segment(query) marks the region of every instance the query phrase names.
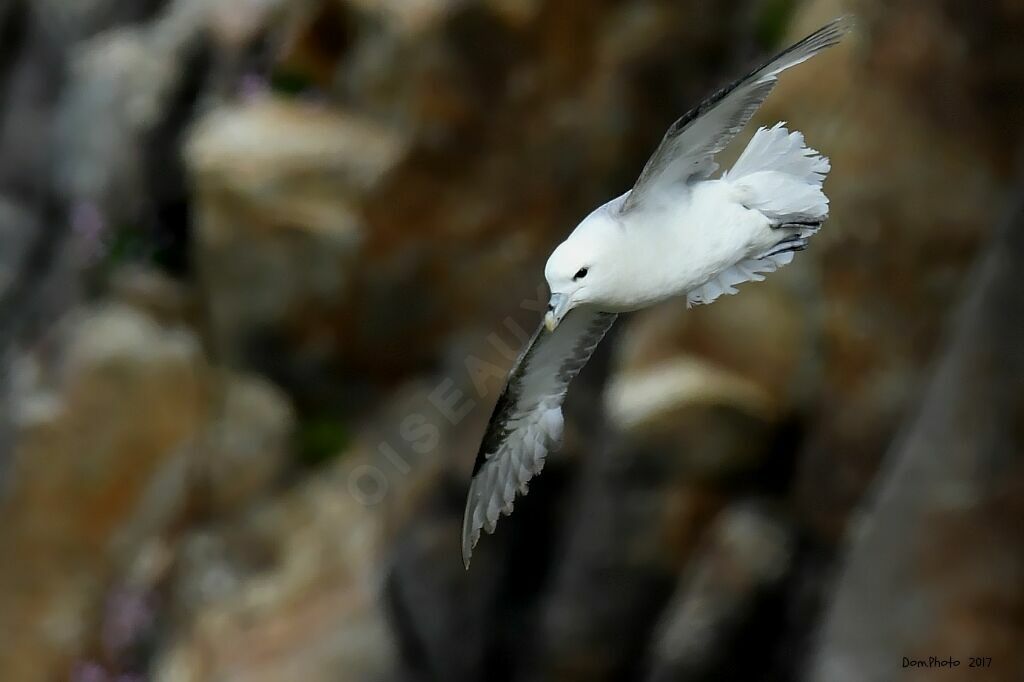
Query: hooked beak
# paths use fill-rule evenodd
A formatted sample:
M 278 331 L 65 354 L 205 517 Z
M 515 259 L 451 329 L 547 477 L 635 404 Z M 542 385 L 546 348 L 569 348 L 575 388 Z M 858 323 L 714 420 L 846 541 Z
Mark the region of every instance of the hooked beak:
M 569 310 L 570 297 L 567 294 L 553 293 L 550 298 L 544 321 L 545 326 L 549 332 L 553 332 Z

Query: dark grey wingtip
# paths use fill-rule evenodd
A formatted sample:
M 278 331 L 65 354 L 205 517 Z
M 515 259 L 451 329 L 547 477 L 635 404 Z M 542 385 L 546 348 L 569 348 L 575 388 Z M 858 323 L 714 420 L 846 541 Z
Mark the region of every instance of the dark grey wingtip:
M 461 546 L 463 563 L 466 571 L 469 570 L 473 550 L 480 536 L 480 528 L 473 528 L 473 514 L 475 498 L 478 494 L 475 488 L 475 478 L 471 484 L 464 513 L 464 517 L 462 531 L 462 541 Z
M 471 561 L 473 548 L 475 544 L 467 535 L 464 528 L 462 547 L 462 557 L 465 569 L 468 573 Z
M 856 23 L 854 14 L 844 14 L 835 18 L 801 41 L 797 45 L 809 46 L 813 44 L 813 51 L 820 51 L 838 44 L 843 38 L 855 28 Z
M 830 22 L 830 25 L 836 26 L 839 31 L 841 37 L 851 32 L 856 28 L 857 22 L 856 15 L 852 13 L 847 13 L 837 17 Z
M 783 68 L 788 68 L 838 44 L 855 26 L 854 14 L 845 14 L 835 18 L 783 51 L 766 64 L 766 68 L 778 63 L 789 60 L 790 64 Z
M 855 14 L 847 13 L 837 17 L 827 24 L 834 29 L 839 39 L 853 31 L 856 27 L 857 23 Z

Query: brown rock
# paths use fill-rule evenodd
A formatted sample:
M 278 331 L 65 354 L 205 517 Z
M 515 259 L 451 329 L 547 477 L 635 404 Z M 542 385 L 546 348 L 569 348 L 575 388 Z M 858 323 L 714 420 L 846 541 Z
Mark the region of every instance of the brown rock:
M 121 268 L 112 274 L 108 283 L 110 299 L 145 313 L 162 324 L 194 326 L 198 316 L 194 295 L 187 285 L 156 270 L 141 266 L 134 265 Z
M 66 676 L 72 658 L 91 641 L 104 586 L 116 571 L 127 566 L 144 539 L 162 530 L 182 511 L 187 450 L 201 429 L 208 403 L 203 364 L 195 337 L 181 329 L 163 329 L 138 313 L 124 307 L 113 307 L 84 313 L 64 322 L 64 349 L 59 371 L 37 370 L 41 358 L 25 357 L 19 361 L 19 398 L 15 400 L 20 435 L 0 516 L 0 538 L 15 560 L 0 564 L 0 627 L 9 641 L 0 656 L 0 678 L 30 681 Z M 52 357 L 44 366 L 54 369 Z
M 452 333 L 468 324 L 488 324 L 510 311 L 540 283 L 542 260 L 553 244 L 594 205 L 627 187 L 636 171 L 621 172 L 621 151 L 636 148 L 636 163 L 699 88 L 687 75 L 704 75 L 706 56 L 720 56 L 719 44 L 706 36 L 722 36 L 738 9 L 686 15 L 672 2 L 651 2 L 639 8 L 603 2 L 593 6 L 523 2 L 336 2 L 338 10 L 315 20 L 348 38 L 327 41 L 307 76 L 321 83 L 326 55 L 335 55 L 335 102 L 313 114 L 296 102 L 227 109 L 202 126 L 189 149 L 201 203 L 199 255 L 215 305 L 216 331 L 226 357 L 257 362 L 304 396 L 314 374 L 390 380 L 435 362 Z M 669 95 L 652 102 L 636 75 L 662 76 Z M 211 242 L 211 235 L 230 223 L 238 227 L 231 234 L 244 249 Z M 275 281 L 275 289 L 232 295 L 240 281 Z M 328 153 L 301 156 L 296 176 L 291 149 L 318 150 L 322 139 Z M 319 226 L 342 239 L 356 234 L 358 246 L 337 245 Z M 351 171 L 368 168 L 367 182 L 351 183 Z M 325 277 L 322 287 L 308 281 L 318 271 Z M 256 179 L 276 178 L 266 185 L 248 181 L 253 172 Z M 281 357 L 293 358 L 288 367 L 276 366 Z M 399 313 L 391 303 L 404 301 Z
M 767 662 L 752 660 L 747 656 L 735 656 L 732 645 L 763 594 L 779 584 L 789 571 L 794 551 L 794 534 L 784 521 L 755 503 L 737 503 L 722 511 L 712 524 L 689 570 L 682 574 L 675 594 L 665 609 L 654 640 L 650 679 L 679 681 L 718 678 L 744 679 L 762 672 Z
M 675 470 L 703 480 L 720 479 L 748 471 L 762 464 L 771 452 L 780 423 L 803 406 L 813 363 L 811 326 L 781 276 L 774 281 L 744 288 L 740 295 L 725 297 L 713 305 L 687 309 L 682 302 L 672 301 L 628 319 L 617 346 L 616 370 L 605 391 L 605 408 L 610 419 L 638 452 L 660 452 Z
M 203 358 L 197 338 L 186 327 L 160 324 L 137 309 L 116 303 L 79 311 L 61 321 L 48 344 L 15 357 L 12 400 L 17 438 L 2 506 L 0 538 L 19 558 L 0 567 L 0 628 L 9 634 L 18 656 L 0 658 L 0 677 L 30 681 L 66 676 L 75 658 L 100 653 L 113 665 L 146 634 L 133 618 L 149 618 L 151 597 L 173 559 L 172 533 L 196 510 L 234 515 L 268 490 L 286 463 L 294 417 L 288 400 L 266 382 L 243 376 L 213 374 Z M 161 310 L 167 302 L 149 302 Z
M 696 306 L 688 310 L 683 301 L 672 301 L 635 315 L 629 322 L 618 349 L 618 369 L 621 376 L 658 375 L 661 368 L 682 362 L 691 367 L 691 373 L 704 372 L 708 385 L 702 389 L 700 380 L 694 377 L 694 402 L 733 403 L 744 410 L 770 419 L 803 408 L 810 397 L 808 387 L 817 380 L 814 369 L 818 361 L 813 344 L 816 335 L 814 301 L 805 291 L 814 285 L 807 267 L 796 264 L 760 283 L 743 285 L 740 294 L 723 297 L 710 306 Z
M 276 482 L 288 463 L 296 418 L 289 400 L 279 389 L 264 380 L 249 376 L 225 376 L 218 389 L 214 408 L 211 412 L 209 422 L 197 445 L 195 473 L 208 512 L 221 516 L 230 516 L 262 495 Z
M 215 349 L 227 362 L 235 365 L 249 361 L 272 368 L 283 363 L 320 366 L 346 356 L 354 341 L 348 325 L 362 296 L 357 288 L 365 229 L 355 203 L 399 158 L 403 148 L 398 137 L 374 123 L 315 105 L 263 98 L 253 103 L 214 111 L 197 125 L 188 147 L 189 162 L 196 177 L 199 205 L 198 212 L 197 257 L 208 301 Z M 282 359 L 269 350 L 280 343 L 291 351 Z
M 686 566 L 707 525 L 724 502 L 722 494 L 688 482 L 685 471 L 673 470 L 672 460 L 659 452 L 621 447 L 589 452 L 585 475 L 552 555 L 559 560 L 539 611 L 537 628 L 525 641 L 533 655 L 525 660 L 518 679 L 614 680 L 637 670 L 657 619 L 672 590 L 678 572 Z
M 1017 313 L 1024 308 L 1024 294 L 1019 286 L 1018 263 L 1024 255 L 1024 205 L 1019 192 L 1013 217 L 998 230 L 989 249 L 974 272 L 970 290 L 957 318 L 958 325 L 930 384 L 921 409 L 898 447 L 892 450 L 880 478 L 875 502 L 863 523 L 850 537 L 849 551 L 826 622 L 810 679 L 832 682 L 889 680 L 896 668 L 909 680 L 970 680 L 980 675 L 992 680 L 1018 680 L 1024 673 L 1024 587 L 1024 556 L 1019 533 L 1024 485 L 1024 402 L 1024 319 Z M 927 666 L 930 658 L 960 660 L 960 666 L 940 668 Z M 991 658 L 985 670 L 970 666 L 969 657 Z M 902 670 L 905 658 L 926 663 Z
M 797 498 L 803 514 L 823 537 L 836 543 L 849 513 L 866 488 L 903 415 L 922 390 L 928 364 L 948 315 L 950 301 L 957 299 L 976 250 L 988 232 L 999 203 L 999 169 L 988 150 L 970 141 L 971 132 L 949 135 L 950 125 L 920 107 L 911 87 L 896 76 L 904 68 L 891 62 L 921 50 L 915 60 L 929 63 L 930 85 L 948 89 L 965 74 L 937 52 L 958 43 L 961 37 L 936 40 L 925 26 L 937 20 L 951 30 L 943 3 L 907 2 L 889 4 L 867 3 L 857 29 L 843 44 L 786 75 L 754 121 L 765 125 L 782 119 L 804 132 L 809 144 L 828 153 L 833 167 L 825 187 L 831 200 L 831 218 L 810 248 L 790 268 L 813 274 L 797 298 L 816 333 L 809 343 L 816 369 L 805 392 L 813 417 L 797 474 Z M 799 11 L 789 34 L 802 35 L 843 10 L 836 1 L 820 0 Z M 987 5 L 976 21 L 1002 25 L 997 5 Z M 809 298 L 822 306 L 808 309 L 803 303 Z M 990 122 L 979 119 L 970 124 L 982 128 Z
M 167 647 L 156 658 L 153 677 L 161 682 L 193 682 L 234 679 L 270 682 L 285 679 L 317 681 L 378 679 L 389 670 L 394 656 L 385 622 L 376 603 L 378 514 L 352 496 L 345 469 L 338 468 L 309 480 L 281 498 L 257 508 L 237 522 L 192 534 L 186 541 L 174 588 L 179 608 L 179 621 Z

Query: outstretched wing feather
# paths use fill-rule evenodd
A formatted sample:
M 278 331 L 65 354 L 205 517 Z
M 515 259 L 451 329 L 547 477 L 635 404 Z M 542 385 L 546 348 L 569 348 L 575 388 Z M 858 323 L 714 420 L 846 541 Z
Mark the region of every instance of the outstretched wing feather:
M 614 322 L 616 315 L 580 307 L 570 312 L 552 333 L 541 324 L 514 365 L 493 412 L 475 462 L 464 518 L 462 544 L 463 558 L 467 568 L 474 547 L 482 530 L 493 532 L 500 515 L 511 513 L 516 495 L 526 493 L 529 480 L 541 471 L 548 451 L 560 443 L 562 432 L 562 405 L 569 384 L 590 358 L 597 345 Z
M 637 182 L 623 204 L 622 211 L 629 211 L 660 190 L 673 185 L 686 184 L 709 177 L 718 168 L 713 159 L 746 125 L 771 92 L 782 72 L 807 60 L 823 50 L 838 43 L 852 25 L 852 18 L 845 16 L 836 19 L 780 53 L 745 76 L 718 91 L 673 123 L 642 171 Z

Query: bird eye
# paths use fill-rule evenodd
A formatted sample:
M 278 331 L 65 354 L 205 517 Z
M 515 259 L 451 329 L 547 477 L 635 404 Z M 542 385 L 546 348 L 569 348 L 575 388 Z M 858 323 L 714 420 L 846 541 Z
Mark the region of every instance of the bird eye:
M 574 281 L 584 278 L 588 273 L 588 268 L 584 267 L 584 268 L 579 269 L 576 273 L 573 278 Z

